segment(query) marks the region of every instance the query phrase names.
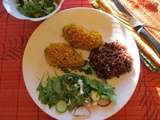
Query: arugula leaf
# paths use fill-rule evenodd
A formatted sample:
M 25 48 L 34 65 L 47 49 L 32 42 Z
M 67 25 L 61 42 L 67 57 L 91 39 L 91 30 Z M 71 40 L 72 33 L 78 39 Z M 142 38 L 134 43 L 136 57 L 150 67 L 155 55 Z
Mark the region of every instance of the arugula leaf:
M 83 105 L 85 102 L 85 97 L 81 95 L 82 96 L 75 96 L 70 98 L 70 104 L 68 106 L 68 110 L 71 111 L 75 108 L 76 108 Z
M 112 94 L 111 96 L 110 94 L 110 99 L 112 102 L 116 102 L 117 98 L 117 96 Z
M 46 105 L 48 103 L 49 97 L 47 94 L 47 89 L 45 88 L 44 88 L 40 89 L 39 93 L 40 91 L 38 99 L 44 104 Z
M 53 80 L 49 79 L 48 78 L 46 89 L 47 87 L 47 92 L 52 92 L 53 90 L 53 85 L 52 87 L 53 83 Z
M 92 74 L 93 73 L 93 69 L 89 63 L 90 62 L 86 62 L 86 64 L 80 69 L 87 74 Z
M 41 91 L 43 88 L 42 83 L 40 82 L 37 88 L 37 91 Z
M 57 104 L 60 99 L 59 98 L 55 93 L 54 95 L 52 95 L 49 99 L 48 104 L 49 108 L 50 108 L 56 104 Z
M 62 80 L 68 84 L 70 85 L 73 84 L 77 83 L 77 82 L 80 78 L 80 76 L 74 73 L 65 73 L 65 74 L 61 76 L 61 80 Z
M 59 94 L 63 91 L 61 91 L 62 89 L 61 84 L 61 80 L 57 79 L 53 80 L 51 81 L 53 81 L 52 86 L 53 86 L 53 90 L 58 94 Z
M 85 83 L 86 84 L 91 88 L 97 90 L 99 89 L 99 81 L 90 79 L 88 77 L 84 77 L 84 79 L 83 79 Z
M 109 99 L 114 102 L 116 101 L 116 96 L 114 90 L 115 89 L 111 86 L 102 81 L 98 81 L 93 79 L 90 79 L 86 77 L 85 78 L 84 80 L 85 82 L 91 89 L 95 90 L 100 94 L 108 96 Z

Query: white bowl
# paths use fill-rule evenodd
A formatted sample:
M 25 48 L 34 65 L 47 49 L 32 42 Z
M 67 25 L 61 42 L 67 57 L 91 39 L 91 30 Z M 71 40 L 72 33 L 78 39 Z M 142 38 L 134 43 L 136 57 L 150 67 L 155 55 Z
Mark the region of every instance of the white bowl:
M 3 5 L 5 9 L 6 9 L 9 14 L 18 19 L 24 20 L 39 21 L 43 20 L 51 16 L 57 12 L 61 7 L 64 1 L 65 0 L 61 0 L 61 1 L 58 6 L 54 11 L 47 15 L 42 17 L 37 18 L 33 18 L 25 16 L 17 10 L 15 0 L 3 0 Z

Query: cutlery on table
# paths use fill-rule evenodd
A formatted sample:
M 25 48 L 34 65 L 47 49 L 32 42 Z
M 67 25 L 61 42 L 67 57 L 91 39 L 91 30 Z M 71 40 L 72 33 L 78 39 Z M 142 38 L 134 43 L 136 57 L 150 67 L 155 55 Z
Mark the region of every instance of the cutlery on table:
M 139 31 L 139 26 L 143 26 L 143 27 L 145 26 L 139 23 L 141 22 L 137 22 L 137 20 L 131 17 L 131 15 L 126 14 L 129 12 L 125 11 L 125 13 L 123 13 L 116 7 L 112 1 L 108 0 L 94 0 L 93 2 L 92 0 L 92 5 L 97 8 L 101 9 L 110 13 L 117 19 L 119 20 L 121 24 L 122 24 L 128 29 L 133 32 L 134 36 L 135 39 L 138 45 L 141 50 L 140 51 L 140 55 L 144 62 L 147 67 L 153 71 L 155 71 L 159 70 L 160 64 L 160 59 L 158 55 L 153 51 L 151 47 L 146 44 L 144 38 L 140 37 L 138 36 L 140 36 L 138 32 L 142 32 L 141 31 L 141 30 Z M 158 54 L 159 48 L 156 42 L 158 42 L 155 39 L 150 42 L 152 45 L 153 43 L 153 47 L 156 43 L 156 49 Z M 150 56 L 149 58 L 147 57 Z M 138 28 L 136 28 L 137 26 Z M 142 29 L 143 30 L 144 29 L 140 28 Z
M 123 12 L 124 10 L 125 14 L 128 14 L 125 16 L 128 16 L 128 21 L 130 24 L 138 34 L 142 37 L 151 45 L 152 45 L 152 46 L 156 51 L 160 56 L 160 42 L 157 42 L 159 41 L 155 39 L 145 28 L 146 27 L 151 28 L 160 32 L 160 30 L 157 28 L 153 28 L 155 27 L 145 25 L 140 22 L 140 21 L 133 17 L 131 15 L 121 4 L 118 0 L 112 0 L 117 7 L 118 8 Z

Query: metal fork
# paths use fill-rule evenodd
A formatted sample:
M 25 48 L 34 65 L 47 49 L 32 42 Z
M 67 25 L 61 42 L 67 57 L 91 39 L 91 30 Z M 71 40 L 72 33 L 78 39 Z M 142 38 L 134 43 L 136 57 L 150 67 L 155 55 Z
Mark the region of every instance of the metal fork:
M 115 4 L 110 0 L 105 1 L 107 0 L 92 0 L 92 2 L 94 2 L 98 3 L 99 7 L 102 7 L 104 9 L 109 9 L 113 16 L 117 19 L 126 27 L 130 30 L 132 30 L 131 25 L 130 27 L 130 22 L 132 18 L 128 15 L 127 14 L 122 12 L 118 10 L 117 6 L 115 6 Z M 150 28 L 160 32 L 160 29 L 158 28 L 153 27 L 148 25 L 143 24 L 142 26 L 146 28 Z

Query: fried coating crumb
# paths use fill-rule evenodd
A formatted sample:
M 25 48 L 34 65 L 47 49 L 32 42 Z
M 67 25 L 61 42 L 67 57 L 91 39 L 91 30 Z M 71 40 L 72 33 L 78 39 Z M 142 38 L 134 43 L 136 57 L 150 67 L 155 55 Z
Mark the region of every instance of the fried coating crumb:
M 65 39 L 69 42 L 71 46 L 75 48 L 79 48 L 87 50 L 91 50 L 91 49 L 99 47 L 102 43 L 102 37 L 100 33 L 95 31 L 89 31 L 83 27 L 78 25 L 72 24 L 64 26 L 63 31 L 63 35 Z
M 81 55 L 71 47 L 68 45 L 64 43 L 51 43 L 45 50 L 45 56 L 48 62 L 51 66 L 56 66 L 62 68 L 76 68 L 82 66 L 84 63 L 84 61 Z

